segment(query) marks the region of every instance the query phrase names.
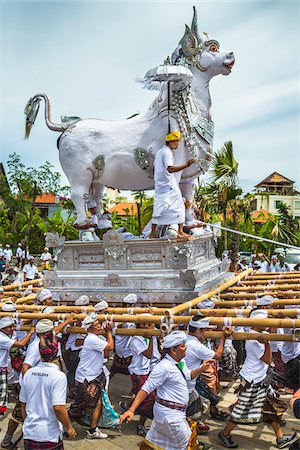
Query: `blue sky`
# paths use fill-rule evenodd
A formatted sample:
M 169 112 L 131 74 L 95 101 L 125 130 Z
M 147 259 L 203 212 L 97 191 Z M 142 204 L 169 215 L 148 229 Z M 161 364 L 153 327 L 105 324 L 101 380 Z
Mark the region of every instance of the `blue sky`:
M 236 157 L 239 162 L 240 184 L 246 192 L 273 171 L 277 171 L 294 180 L 300 190 L 299 72 L 300 64 L 300 3 L 296 1 L 265 1 L 153 2 L 144 2 L 32 1 L 0 1 L 0 36 L 1 88 L 0 131 L 1 161 L 6 162 L 9 154 L 15 152 L 20 154 L 24 163 L 35 167 L 48 160 L 61 172 L 56 145 L 58 134 L 49 130 L 44 123 L 42 107 L 28 142 L 24 140 L 24 107 L 30 96 L 44 91 L 51 99 L 53 122 L 60 122 L 60 115 L 77 115 L 83 118 L 93 117 L 108 120 L 118 120 L 145 109 L 156 93 L 143 90 L 135 80 L 160 63 L 172 52 L 183 35 L 185 23 L 191 23 L 193 3 L 198 7 L 199 28 L 218 40 L 223 48 L 234 51 L 236 63 L 230 76 L 214 78 L 211 83 L 212 109 L 215 126 L 215 151 L 227 140 L 232 140 Z

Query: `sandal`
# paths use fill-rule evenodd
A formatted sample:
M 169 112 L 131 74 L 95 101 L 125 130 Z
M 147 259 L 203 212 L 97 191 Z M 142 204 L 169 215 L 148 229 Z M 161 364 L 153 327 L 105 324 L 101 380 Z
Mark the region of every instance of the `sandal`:
M 219 409 L 217 412 L 213 413 L 211 413 L 211 417 L 212 419 L 222 421 L 226 421 L 228 419 L 229 415 L 229 414 L 223 411 L 219 411 Z
M 238 445 L 234 443 L 231 436 L 225 436 L 223 431 L 221 431 L 218 436 L 222 443 L 224 447 L 229 448 L 237 448 L 238 446 Z

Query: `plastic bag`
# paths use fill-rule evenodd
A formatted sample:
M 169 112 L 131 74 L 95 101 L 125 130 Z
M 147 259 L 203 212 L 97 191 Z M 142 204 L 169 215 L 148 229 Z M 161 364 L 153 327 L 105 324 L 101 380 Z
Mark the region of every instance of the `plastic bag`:
M 101 416 L 99 420 L 98 425 L 100 428 L 111 428 L 119 424 L 120 420 L 120 416 L 119 415 L 114 409 L 109 399 L 107 392 L 102 390 L 102 411 Z

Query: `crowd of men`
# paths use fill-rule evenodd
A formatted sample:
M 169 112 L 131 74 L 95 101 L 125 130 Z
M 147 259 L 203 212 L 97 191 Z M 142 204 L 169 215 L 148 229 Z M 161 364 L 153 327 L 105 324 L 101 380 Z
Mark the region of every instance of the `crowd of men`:
M 264 420 L 273 427 L 275 445 L 280 448 L 300 449 L 296 432 L 284 434 L 283 429 L 285 422 L 282 417 L 288 406 L 280 397 L 280 391 L 288 390 L 295 416 L 300 417 L 299 403 L 300 399 L 299 380 L 300 342 L 280 342 L 268 343 L 263 333 L 258 340 L 232 341 L 233 328 L 227 326 L 223 330 L 223 337 L 215 341 L 205 340 L 204 333 L 213 327 L 208 318 L 199 313 L 191 318 L 186 329 L 173 331 L 162 339 L 153 336 L 151 332 L 155 326 L 146 319 L 152 315 L 151 309 L 144 314 L 145 324 L 99 322 L 98 314 L 107 312 L 108 304 L 104 300 L 94 305 L 95 311 L 88 314 L 83 321 L 74 323 L 74 314 L 68 315 L 65 321 L 53 323 L 50 319 L 41 319 L 31 327 L 28 334 L 20 330 L 20 319 L 6 316 L 0 319 L 0 415 L 7 415 L 8 385 L 12 384 L 17 387 L 18 397 L 1 444 L 2 448 L 11 448 L 17 426 L 22 423 L 25 449 L 63 449 L 63 437 L 73 438 L 77 435 L 73 425 L 75 421 L 87 427 L 86 439 L 107 439 L 108 435 L 100 427 L 106 427 L 110 416 L 109 426 L 132 420 L 135 415 L 140 415 L 136 433 L 144 438 L 140 449 L 189 450 L 208 449 L 212 446 L 199 442 L 199 435 L 210 432 L 204 418 L 208 416 L 218 421 L 228 422 L 224 428 L 220 427 L 219 437 L 221 445 L 227 448 L 238 447 L 231 434 L 232 430 L 241 424 L 256 424 Z M 131 385 L 131 401 L 119 403 L 123 413 L 120 418 L 110 403 L 108 394 L 114 388 L 110 381 L 116 373 L 123 374 Z M 229 414 L 218 407 L 221 380 L 235 380 L 240 378 L 237 394 L 237 401 L 232 407 Z M 257 307 L 251 311 L 251 318 L 266 318 L 273 299 L 270 295 L 264 295 L 257 299 Z M 54 312 L 51 290 L 41 289 L 36 300 L 45 315 Z M 130 329 L 135 327 L 149 330 L 149 336 L 125 336 L 116 334 L 116 328 Z M 139 299 L 134 293 L 124 296 L 123 305 L 133 311 Z M 12 300 L 2 305 L 2 312 L 16 312 L 16 306 Z M 89 296 L 82 295 L 75 302 L 76 306 L 89 306 Z M 196 305 L 203 310 L 214 307 L 214 300 L 206 300 Z M 81 326 L 82 333 L 68 335 L 68 325 Z M 267 332 L 264 327 L 254 327 L 249 332 Z M 294 333 L 294 329 L 284 329 L 277 332 Z M 146 425 L 147 418 L 152 420 L 150 430 Z
M 38 274 L 51 269 L 51 264 L 52 256 L 47 246 L 45 247 L 39 258 L 39 270 L 37 266 L 35 257 L 30 254 L 29 250 L 26 246 L 22 250 L 22 244 L 18 243 L 17 249 L 14 257 L 10 244 L 6 244 L 4 248 L 0 243 L 0 284 L 7 285 L 14 283 L 19 283 L 25 281 L 30 281 L 37 278 Z

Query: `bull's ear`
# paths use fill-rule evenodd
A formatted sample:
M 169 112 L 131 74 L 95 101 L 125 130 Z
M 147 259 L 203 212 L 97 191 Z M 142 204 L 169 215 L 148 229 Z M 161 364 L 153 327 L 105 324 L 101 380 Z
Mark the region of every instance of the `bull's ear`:
M 193 17 L 191 26 L 191 30 L 194 35 L 197 39 L 198 41 L 198 45 L 199 45 L 203 44 L 203 40 L 198 30 L 198 17 L 197 10 L 195 6 L 193 6 Z
M 185 26 L 185 33 L 179 44 L 181 47 L 182 51 L 185 56 L 190 57 L 195 56 L 198 52 L 198 41 L 196 37 L 192 32 L 190 28 L 186 25 Z

